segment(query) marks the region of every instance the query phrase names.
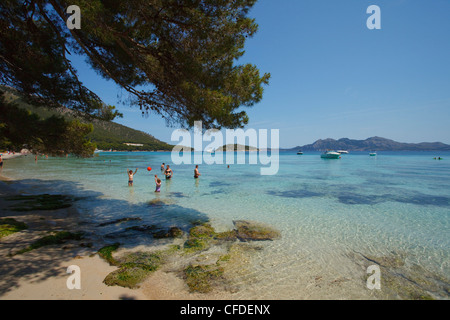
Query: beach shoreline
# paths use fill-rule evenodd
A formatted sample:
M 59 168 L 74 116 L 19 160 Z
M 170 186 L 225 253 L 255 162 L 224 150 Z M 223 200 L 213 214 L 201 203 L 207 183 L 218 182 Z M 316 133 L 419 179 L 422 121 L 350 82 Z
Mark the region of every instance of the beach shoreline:
M 105 276 L 116 268 L 110 266 L 90 249 L 69 241 L 60 245 L 53 245 L 42 247 L 20 255 L 9 256 L 14 252 L 28 245 L 52 231 L 68 230 L 72 231 L 79 228 L 77 219 L 78 215 L 76 208 L 67 208 L 55 210 L 36 210 L 24 212 L 16 212 L 9 209 L 10 204 L 5 200 L 5 196 L 15 196 L 19 194 L 10 186 L 16 181 L 0 175 L 0 219 L 11 218 L 26 224 L 29 228 L 0 239 L 0 254 L 2 261 L 0 268 L 0 299 L 5 300 L 24 299 L 28 300 L 41 299 L 49 300 L 84 299 L 144 299 L 143 294 L 138 291 L 120 287 L 108 287 L 102 283 Z M 68 277 L 67 268 L 72 265 L 78 265 L 82 271 L 81 290 L 68 290 L 66 283 Z
M 262 216 L 251 216 L 240 211 L 221 220 L 203 205 L 205 195 L 195 193 L 206 189 L 207 184 L 216 185 L 216 178 L 201 179 L 203 189 L 196 185 L 190 194 L 184 187 L 176 189 L 178 183 L 183 183 L 181 174 L 170 187 L 169 183 L 162 198 L 143 186 L 146 181 L 144 176 L 139 176 L 135 188 L 126 187 L 126 180 L 113 183 L 121 193 L 115 193 L 90 183 L 97 178 L 101 181 L 109 176 L 120 178 L 117 172 L 119 167 L 103 166 L 103 162 L 78 159 L 53 159 L 36 163 L 31 159 L 23 158 L 12 161 L 5 172 L 9 177 L 0 177 L 0 194 L 1 218 L 10 217 L 29 224 L 29 229 L 0 239 L 0 253 L 5 262 L 0 268 L 0 299 L 101 299 L 192 300 L 315 299 L 378 299 L 445 298 L 445 291 L 431 283 L 429 279 L 446 282 L 446 280 L 418 267 L 407 252 L 381 249 L 379 253 L 352 246 L 347 246 L 332 242 L 317 243 L 317 238 L 303 237 L 309 228 L 318 228 L 320 211 L 312 210 L 321 204 L 318 197 L 301 200 L 310 204 L 312 221 L 305 221 L 296 227 L 282 228 L 272 219 L 264 220 Z M 208 293 L 191 292 L 186 282 L 184 270 L 187 265 L 217 265 L 217 258 L 230 252 L 213 245 L 210 250 L 202 250 L 195 256 L 186 254 L 183 247 L 195 219 L 201 219 L 222 232 L 227 232 L 236 219 L 259 221 L 278 228 L 282 234 L 281 240 L 265 242 L 237 242 L 232 244 L 247 245 L 248 249 L 241 257 L 241 264 L 234 265 L 226 286 L 216 287 Z M 170 261 L 151 274 L 135 289 L 107 286 L 103 282 L 108 275 L 118 269 L 120 265 L 112 266 L 96 253 L 103 247 L 117 241 L 122 242 L 114 257 L 120 258 L 132 252 L 154 252 L 176 246 L 180 247 L 176 255 L 170 257 Z M 74 207 L 48 211 L 31 211 L 24 213 L 9 210 L 4 196 L 22 194 L 40 194 L 44 193 L 63 194 L 89 199 L 79 201 Z M 24 254 L 8 257 L 11 252 L 27 245 L 47 232 L 60 230 L 79 231 L 87 230 L 89 234 L 85 239 L 40 248 Z M 382 265 L 382 270 L 398 288 L 386 288 L 379 294 L 366 288 L 367 267 L 375 263 Z M 165 227 L 182 227 L 184 238 L 157 240 L 147 228 L 160 223 Z M 71 264 L 81 267 L 82 290 L 69 290 L 65 284 L 69 276 L 66 271 Z M 83 175 L 89 183 L 74 179 L 72 175 L 81 165 L 91 169 L 91 173 L 103 168 L 103 175 Z M 399 274 L 423 281 L 435 295 L 422 295 L 422 288 L 411 287 Z M 198 199 L 202 205 L 192 209 L 185 202 Z M 109 223 L 128 218 L 134 221 L 113 224 Z M 231 207 L 223 201 L 222 214 Z M 235 186 L 226 180 L 227 184 L 217 186 L 223 188 Z M 324 222 L 329 223 L 334 217 L 328 214 Z M 214 203 L 227 198 L 215 196 Z M 275 208 L 269 217 L 282 211 Z M 157 162 L 167 162 L 166 158 L 158 158 Z M 314 236 L 320 228 L 308 234 Z M 297 212 L 308 215 L 307 210 Z M 134 231 L 126 231 L 132 228 L 141 228 Z M 287 192 L 287 200 L 293 195 Z M 422 278 L 415 270 L 421 270 Z
M 98 250 L 103 244 L 92 245 L 89 238 L 81 241 L 67 241 L 62 244 L 45 246 L 19 255 L 14 255 L 14 253 L 47 234 L 64 230 L 77 231 L 83 231 L 79 224 L 79 212 L 73 207 L 55 210 L 34 210 L 21 213 L 10 210 L 10 204 L 5 198 L 28 193 L 21 188 L 22 192 L 18 192 L 12 187 L 17 181 L 7 177 L 0 175 L 0 219 L 11 218 L 26 224 L 28 228 L 0 239 L 0 254 L 2 261 L 0 268 L 0 300 L 219 300 L 230 299 L 230 296 L 222 292 L 212 292 L 208 294 L 193 293 L 189 291 L 183 279 L 175 272 L 167 272 L 159 270 L 152 274 L 136 288 L 132 289 L 118 286 L 108 286 L 102 282 L 107 275 L 118 269 L 112 266 L 98 255 Z M 66 282 L 70 276 L 67 272 L 68 266 L 78 266 L 81 271 L 81 289 L 69 289 Z M 150 252 L 155 249 L 144 246 L 138 246 L 134 248 L 127 248 L 126 253 L 138 250 Z

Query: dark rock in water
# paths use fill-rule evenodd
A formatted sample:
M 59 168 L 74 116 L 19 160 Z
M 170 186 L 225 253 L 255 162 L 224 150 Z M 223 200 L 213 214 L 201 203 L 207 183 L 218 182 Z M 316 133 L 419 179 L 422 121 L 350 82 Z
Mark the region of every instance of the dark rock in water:
M 243 241 L 260 240 L 273 240 L 279 238 L 281 235 L 279 231 L 271 227 L 261 223 L 252 221 L 241 220 L 233 221 L 233 222 L 237 230 L 237 238 Z
M 178 238 L 183 236 L 183 232 L 180 228 L 176 227 L 173 227 L 169 229 L 169 233 L 170 237 L 174 238 Z
M 126 228 L 126 230 L 130 230 L 144 232 L 154 232 L 156 230 L 161 229 L 154 225 L 149 225 L 151 226 L 145 225 L 141 225 L 143 226 L 135 226 Z
M 183 232 L 180 228 L 176 227 L 173 227 L 168 230 L 161 230 L 153 233 L 153 237 L 157 239 L 172 238 L 178 238 L 183 236 Z
M 129 217 L 125 218 L 117 219 L 115 220 L 99 224 L 98 226 L 101 227 L 109 225 L 116 224 L 124 222 L 133 221 L 140 221 L 143 219 L 136 217 Z

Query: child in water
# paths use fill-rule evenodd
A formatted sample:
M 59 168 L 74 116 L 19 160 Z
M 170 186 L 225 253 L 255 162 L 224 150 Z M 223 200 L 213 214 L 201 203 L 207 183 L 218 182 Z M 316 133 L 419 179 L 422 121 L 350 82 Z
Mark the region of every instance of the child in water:
M 155 177 L 156 188 L 155 192 L 160 192 L 161 185 L 161 181 L 156 174 Z
M 133 178 L 136 173 L 137 173 L 138 170 L 137 167 L 135 171 L 134 174 L 132 170 L 128 170 L 127 168 L 127 173 L 129 177 L 128 186 L 133 186 Z

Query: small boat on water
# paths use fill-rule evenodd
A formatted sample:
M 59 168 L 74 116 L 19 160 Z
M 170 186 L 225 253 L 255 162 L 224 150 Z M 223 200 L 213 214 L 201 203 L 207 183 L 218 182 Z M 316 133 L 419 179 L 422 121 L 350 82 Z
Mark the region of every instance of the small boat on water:
M 368 155 L 373 156 L 377 156 L 377 153 L 376 152 L 372 152 Z
M 321 158 L 326 159 L 339 159 L 341 154 L 337 152 L 333 151 L 328 151 L 324 152 L 321 156 Z
M 303 155 L 303 153 L 300 149 L 297 153 L 297 155 Z

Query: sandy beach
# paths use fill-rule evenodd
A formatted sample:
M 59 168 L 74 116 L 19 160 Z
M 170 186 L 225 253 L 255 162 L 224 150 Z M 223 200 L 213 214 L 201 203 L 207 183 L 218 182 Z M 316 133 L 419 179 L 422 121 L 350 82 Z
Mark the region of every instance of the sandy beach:
M 29 211 L 24 214 L 8 210 L 9 203 L 4 200 L 4 196 L 11 196 L 15 194 L 8 185 L 13 182 L 3 177 L 0 183 L 0 218 L 12 218 L 24 222 L 28 225 L 28 229 L 15 233 L 0 240 L 0 254 L 2 261 L 0 268 L 0 299 L 4 300 L 13 299 L 130 299 L 144 299 L 142 292 L 119 287 L 108 287 L 102 283 L 104 277 L 115 269 L 96 255 L 90 257 L 94 252 L 88 248 L 84 248 L 68 242 L 60 246 L 46 246 L 23 254 L 10 257 L 9 254 L 30 244 L 50 231 L 65 230 L 72 230 L 77 228 L 77 211 L 71 208 L 52 211 Z M 68 290 L 66 283 L 68 277 L 67 268 L 72 265 L 78 265 L 82 271 L 81 284 L 81 290 Z
M 54 210 L 38 210 L 21 213 L 9 210 L 10 203 L 4 199 L 18 194 L 11 186 L 15 181 L 0 175 L 0 218 L 11 218 L 27 224 L 29 228 L 0 239 L 0 254 L 2 261 L 0 265 L 0 300 L 117 300 L 121 299 L 130 300 L 187 300 L 224 299 L 229 298 L 223 293 L 211 293 L 207 295 L 202 294 L 190 293 L 184 281 L 175 273 L 160 271 L 156 271 L 135 289 L 130 289 L 117 286 L 107 286 L 103 282 L 106 276 L 118 268 L 109 264 L 97 254 L 98 246 L 88 247 L 87 241 L 67 241 L 63 244 L 46 246 L 18 255 L 11 255 L 49 233 L 64 230 L 76 231 L 80 230 L 77 209 L 69 208 Z M 67 272 L 67 268 L 73 265 L 80 267 L 81 273 L 81 289 L 68 289 L 66 282 L 70 276 Z M 146 248 L 135 248 L 137 250 Z

